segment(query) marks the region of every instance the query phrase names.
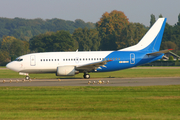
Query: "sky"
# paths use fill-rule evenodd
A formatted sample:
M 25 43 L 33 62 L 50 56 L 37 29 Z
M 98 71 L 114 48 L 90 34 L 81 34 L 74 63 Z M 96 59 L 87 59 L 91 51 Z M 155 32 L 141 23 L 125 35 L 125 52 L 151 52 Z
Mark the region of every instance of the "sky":
M 0 0 L 0 17 L 13 18 L 18 17 L 20 18 L 33 19 L 37 18 L 48 19 L 56 18 L 73 21 L 77 19 L 81 19 L 86 22 L 91 22 L 95 23 L 100 20 L 100 19 L 105 12 L 109 12 L 110 13 L 111 11 L 116 10 L 124 12 L 130 22 L 138 22 L 148 26 L 150 25 L 150 15 L 153 14 L 158 18 L 160 14 L 167 18 L 167 24 L 168 22 L 171 26 L 172 25 L 176 24 L 178 20 L 178 16 L 180 13 L 180 0 Z

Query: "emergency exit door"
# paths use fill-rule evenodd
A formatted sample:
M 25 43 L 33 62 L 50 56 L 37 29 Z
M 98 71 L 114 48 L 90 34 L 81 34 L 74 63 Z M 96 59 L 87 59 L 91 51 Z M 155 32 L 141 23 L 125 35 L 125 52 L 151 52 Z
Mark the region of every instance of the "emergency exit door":
M 135 64 L 135 55 L 136 54 L 132 53 L 130 55 L 130 64 Z
M 35 66 L 36 64 L 36 59 L 35 55 L 31 55 L 33 56 L 30 56 L 30 64 L 31 66 Z

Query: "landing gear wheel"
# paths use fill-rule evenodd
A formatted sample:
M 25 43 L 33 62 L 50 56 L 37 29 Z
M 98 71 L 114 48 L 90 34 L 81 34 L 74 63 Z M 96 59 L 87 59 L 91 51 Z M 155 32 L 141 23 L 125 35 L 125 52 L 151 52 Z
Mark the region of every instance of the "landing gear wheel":
M 90 75 L 89 74 L 85 74 L 82 76 L 86 79 L 89 79 L 90 77 Z
M 27 76 L 26 75 L 25 80 L 30 80 L 30 78 L 31 77 Z

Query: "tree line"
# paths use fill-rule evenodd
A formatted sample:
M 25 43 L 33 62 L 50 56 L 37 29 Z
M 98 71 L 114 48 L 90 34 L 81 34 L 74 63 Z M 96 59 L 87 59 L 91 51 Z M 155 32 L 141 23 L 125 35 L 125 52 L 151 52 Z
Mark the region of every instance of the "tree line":
M 0 18 L 0 41 L 2 40 L 3 36 L 13 36 L 20 40 L 27 41 L 34 36 L 50 31 L 55 32 L 59 30 L 64 30 L 68 31 L 72 34 L 76 28 L 82 28 L 86 27 L 90 29 L 95 28 L 95 24 L 93 23 L 87 22 L 86 24 L 83 20 L 79 19 L 74 20 L 76 21 L 71 21 L 54 18 L 55 19 L 48 19 L 44 20 L 39 18 L 37 19 L 30 19 L 16 18 L 12 19 L 8 18 Z
M 57 23 L 53 22 L 56 27 L 47 29 L 42 29 L 43 32 L 38 32 L 27 39 L 23 39 L 15 35 L 9 35 L 3 36 L 0 44 L 0 62 L 6 62 L 9 60 L 13 60 L 18 56 L 32 52 L 68 51 L 74 51 L 78 49 L 80 51 L 86 51 L 93 50 L 91 51 L 104 50 L 116 50 L 124 48 L 135 44 L 139 42 L 139 41 L 153 24 L 154 24 L 156 20 L 155 16 L 151 13 L 150 26 L 148 27 L 144 26 L 143 24 L 130 22 L 125 14 L 121 11 L 113 10 L 111 13 L 105 12 L 97 23 L 94 24 L 90 23 L 86 23 L 81 20 L 78 20 L 74 22 L 71 22 L 73 27 L 67 27 L 64 22 L 63 26 L 59 19 L 47 20 L 48 22 L 51 21 L 57 20 Z M 180 35 L 180 13 L 178 17 L 178 22 L 173 26 L 166 23 L 164 34 L 161 46 L 161 49 L 167 49 L 171 48 L 175 50 L 172 51 L 180 55 L 180 51 L 178 46 L 180 46 L 180 39 L 179 41 Z M 37 25 L 29 25 L 30 28 L 37 27 L 42 22 L 46 22 L 41 19 L 35 19 Z M 74 26 L 73 32 L 68 28 L 73 28 Z M 24 34 L 29 31 L 23 30 Z M 15 28 L 19 25 L 14 24 Z M 160 14 L 159 17 L 163 17 Z M 17 24 L 21 24 L 18 21 Z M 74 27 L 76 22 L 76 28 Z M 79 21 L 79 26 L 77 25 Z M 59 29 L 62 28 L 64 27 L 64 29 Z M 29 20 L 32 21 L 34 20 Z M 21 23 L 24 24 L 26 23 Z M 1 34 L 1 29 L 0 32 Z

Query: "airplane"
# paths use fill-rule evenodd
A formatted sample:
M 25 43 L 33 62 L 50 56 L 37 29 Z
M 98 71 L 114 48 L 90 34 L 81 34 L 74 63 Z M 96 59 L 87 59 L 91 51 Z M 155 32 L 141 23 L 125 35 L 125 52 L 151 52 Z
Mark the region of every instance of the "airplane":
M 90 77 L 89 73 L 92 72 L 104 72 L 120 70 L 138 66 L 143 64 L 152 62 L 162 58 L 164 54 L 165 53 L 169 51 L 170 50 L 165 50 L 159 51 L 161 43 L 166 22 L 166 18 L 159 18 L 149 30 L 137 44 L 126 48 L 115 51 L 83 51 L 79 52 L 78 50 L 73 52 L 50 52 L 34 53 L 23 55 L 17 58 L 13 61 L 7 64 L 6 67 L 12 70 L 17 72 L 21 75 L 26 75 L 25 79 L 28 80 L 30 79 L 29 74 L 34 73 L 54 73 L 58 76 L 73 76 L 76 74 L 80 73 L 84 73 L 83 77 L 87 79 L 91 78 Z

